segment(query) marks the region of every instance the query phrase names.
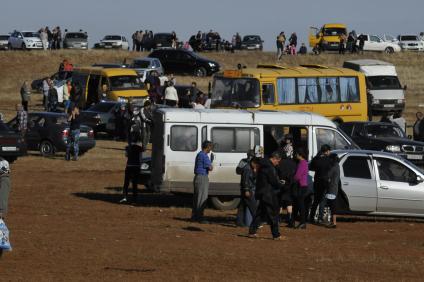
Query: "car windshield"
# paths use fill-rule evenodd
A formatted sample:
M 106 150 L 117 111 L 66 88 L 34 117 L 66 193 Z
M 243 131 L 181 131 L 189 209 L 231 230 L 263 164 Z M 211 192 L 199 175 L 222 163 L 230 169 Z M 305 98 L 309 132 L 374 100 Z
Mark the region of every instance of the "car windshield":
M 369 88 L 373 90 L 390 89 L 401 89 L 401 85 L 397 76 L 369 76 L 371 77 L 367 77 Z
M 103 40 L 121 40 L 121 36 L 113 35 L 106 35 Z
M 172 35 L 170 34 L 157 34 L 154 36 L 154 40 L 157 42 L 172 42 Z
M 323 36 L 338 36 L 342 34 L 346 34 L 346 29 L 344 28 L 324 28 L 323 34 L 325 35 Z
M 240 108 L 255 107 L 259 107 L 260 103 L 259 82 L 257 79 L 247 78 L 232 78 L 216 77 L 214 81 L 213 91 L 212 89 L 211 106 L 214 107 L 231 107 Z
M 117 90 L 144 89 L 144 85 L 141 81 L 138 76 L 126 75 L 128 76 L 116 76 L 110 77 L 111 88 L 112 92 L 113 90 Z
M 377 137 L 398 137 L 405 138 L 405 136 L 403 132 L 399 127 L 389 124 L 378 124 L 376 125 L 369 125 L 365 127 L 368 136 Z
M 260 41 L 260 40 L 259 36 L 245 36 L 243 39 L 243 41 Z
M 149 68 L 150 64 L 150 61 L 146 60 L 134 60 L 133 65 L 133 67 L 140 68 Z
M 88 107 L 88 111 L 98 112 L 105 113 L 110 111 L 115 105 L 115 103 L 99 103 L 94 105 L 89 108 Z
M 65 114 L 61 115 L 54 116 L 51 118 L 51 122 L 57 124 L 68 124 L 68 120 L 66 115 Z
M 406 35 L 408 36 L 401 36 L 400 39 L 402 41 L 418 41 L 418 37 L 416 36 L 410 35 Z
M 7 35 L 0 35 L 0 40 L 8 40 L 9 36 Z
M 65 38 L 70 39 L 86 39 L 87 37 L 88 36 L 84 33 L 67 33 L 65 36 Z
M 39 38 L 39 33 L 35 32 L 24 32 L 22 33 L 24 37 L 29 38 L 33 37 L 38 38 Z

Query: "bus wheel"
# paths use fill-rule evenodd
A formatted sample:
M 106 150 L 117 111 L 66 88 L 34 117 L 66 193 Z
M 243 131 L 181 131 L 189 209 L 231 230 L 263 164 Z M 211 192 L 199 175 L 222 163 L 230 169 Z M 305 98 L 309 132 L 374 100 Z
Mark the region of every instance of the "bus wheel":
M 220 210 L 232 210 L 237 208 L 240 202 L 240 198 L 231 197 L 219 196 L 214 196 L 216 197 L 211 197 L 211 202 L 215 209 Z

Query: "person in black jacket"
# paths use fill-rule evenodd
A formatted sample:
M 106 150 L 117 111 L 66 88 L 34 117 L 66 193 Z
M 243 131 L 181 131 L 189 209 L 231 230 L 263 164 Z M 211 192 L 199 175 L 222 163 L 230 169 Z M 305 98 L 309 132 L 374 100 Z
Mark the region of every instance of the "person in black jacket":
M 331 166 L 331 163 L 329 157 L 331 149 L 330 145 L 324 144 L 321 148 L 320 152 L 313 158 L 310 164 L 309 168 L 311 171 L 315 171 L 314 180 L 314 200 L 310 212 L 309 218 L 309 222 L 314 223 L 315 214 L 318 206 L 320 206 L 319 211 L 318 219 L 318 223 L 323 223 L 324 203 L 320 203 L 324 200 L 324 194 L 328 187 L 328 172 Z
M 287 216 L 286 220 L 289 225 L 287 227 L 295 227 L 291 225 L 292 221 L 292 211 L 293 199 L 291 189 L 293 182 L 293 178 L 295 174 L 297 166 L 295 161 L 291 158 L 287 157 L 285 153 L 284 148 L 281 153 L 282 158 L 277 168 L 278 176 L 282 184 L 282 189 L 280 193 L 280 203 L 282 208 L 287 210 Z
M 249 229 L 249 237 L 256 237 L 257 230 L 261 223 L 265 220 L 270 224 L 273 239 L 278 240 L 282 239 L 279 229 L 279 205 L 278 194 L 283 185 L 279 182 L 276 167 L 281 160 L 281 156 L 279 152 L 273 152 L 270 157 L 263 160 L 260 164 L 256 180 L 256 198 L 260 201 L 253 221 Z
M 131 142 L 129 146 L 126 147 L 127 162 L 125 170 L 125 174 L 123 190 L 124 197 L 120 201 L 120 203 L 128 203 L 128 188 L 131 181 L 133 190 L 133 202 L 136 203 L 137 199 L 138 185 L 138 181 L 141 163 L 142 151 L 142 145 L 137 142 Z M 137 141 L 137 137 L 134 137 L 133 141 Z

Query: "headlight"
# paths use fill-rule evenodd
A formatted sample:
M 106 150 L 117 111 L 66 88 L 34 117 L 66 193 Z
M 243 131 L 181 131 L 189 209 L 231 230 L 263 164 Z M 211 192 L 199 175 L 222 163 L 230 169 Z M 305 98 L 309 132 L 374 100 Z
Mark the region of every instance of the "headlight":
M 33 43 L 33 40 L 25 40 L 29 43 Z
M 402 99 L 398 99 L 397 102 L 399 104 L 403 104 L 404 102 L 404 100 Z
M 210 67 L 214 67 L 215 65 L 216 64 L 210 62 L 208 63 Z
M 116 46 L 120 44 L 117 42 L 112 42 L 112 45 Z
M 89 43 L 85 42 L 82 42 L 81 45 L 83 46 L 85 46 Z
M 142 163 L 140 168 L 142 169 L 140 170 L 148 170 L 150 166 L 149 165 L 148 163 Z
M 260 48 L 260 44 L 256 44 L 256 48 Z
M 118 97 L 117 102 L 122 103 L 127 103 L 128 101 L 128 99 L 123 97 Z
M 373 99 L 373 103 L 375 104 L 379 104 L 380 102 L 380 100 L 378 99 Z
M 387 147 L 386 145 L 386 150 L 392 152 L 401 152 L 401 149 L 399 145 L 388 145 Z

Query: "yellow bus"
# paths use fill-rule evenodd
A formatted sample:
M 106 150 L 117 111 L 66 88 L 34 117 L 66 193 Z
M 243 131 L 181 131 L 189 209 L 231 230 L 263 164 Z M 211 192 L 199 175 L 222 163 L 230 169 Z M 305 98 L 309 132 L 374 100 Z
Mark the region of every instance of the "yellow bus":
M 318 113 L 338 123 L 349 121 L 363 121 L 368 120 L 368 110 L 365 78 L 363 74 L 349 69 L 329 67 L 318 65 L 304 65 L 297 67 L 288 67 L 277 65 L 258 65 L 257 68 L 248 68 L 237 70 L 228 70 L 216 74 L 213 79 L 211 98 L 211 108 L 232 108 L 266 110 L 292 110 Z
M 83 96 L 80 102 L 80 107 L 86 107 L 99 102 L 103 98 L 109 100 L 122 102 L 137 101 L 143 102 L 148 96 L 148 91 L 134 69 L 117 68 L 87 67 L 82 67 L 73 69 L 72 80 L 75 82 L 79 82 L 82 88 Z M 107 97 L 102 97 L 104 93 Z M 105 84 L 106 89 L 103 88 Z

